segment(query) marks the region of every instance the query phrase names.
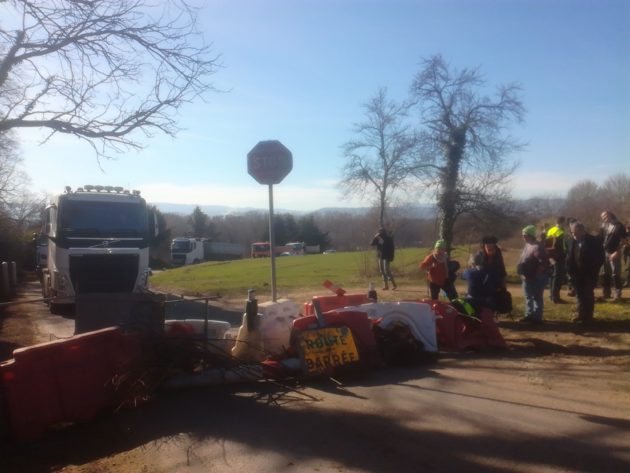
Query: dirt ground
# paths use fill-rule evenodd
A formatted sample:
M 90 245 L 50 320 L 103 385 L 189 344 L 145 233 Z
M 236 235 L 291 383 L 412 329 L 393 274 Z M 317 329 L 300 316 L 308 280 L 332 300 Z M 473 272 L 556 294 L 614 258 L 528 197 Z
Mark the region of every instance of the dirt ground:
M 5 446 L 0 456 L 8 462 L 6 472 L 121 473 L 125 472 L 290 471 L 380 472 L 385 471 L 630 471 L 630 322 L 602 322 L 586 327 L 555 321 L 535 328 L 504 318 L 498 324 L 509 346 L 508 352 L 442 353 L 434 363 L 422 366 L 381 370 L 369 374 L 366 378 L 337 385 L 329 382 L 290 387 L 270 384 L 195 390 L 163 394 L 147 405 L 89 423 L 53 432 L 34 445 Z M 41 305 L 15 305 L 0 314 L 0 359 L 8 358 L 14 348 L 50 339 L 45 326 L 40 325 Z M 36 282 L 24 286 L 18 300 L 38 297 Z

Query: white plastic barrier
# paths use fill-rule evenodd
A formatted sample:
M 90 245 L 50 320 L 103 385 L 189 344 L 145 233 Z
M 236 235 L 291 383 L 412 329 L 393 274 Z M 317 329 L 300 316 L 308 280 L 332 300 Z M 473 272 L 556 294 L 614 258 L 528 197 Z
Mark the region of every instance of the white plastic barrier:
M 435 320 L 436 316 L 430 305 L 425 303 L 411 302 L 383 302 L 377 303 L 364 304 L 354 307 L 346 307 L 338 311 L 359 310 L 367 313 L 370 319 L 376 320 L 380 320 L 379 324 L 382 328 L 386 329 L 393 324 L 400 322 L 409 326 L 414 338 L 422 343 L 426 352 L 438 352 Z
M 293 321 L 299 316 L 299 306 L 290 299 L 280 299 L 276 302 L 270 301 L 262 303 L 258 305 L 258 311 L 261 318 L 260 331 L 265 352 L 274 355 L 281 354 L 289 345 L 291 329 Z
M 233 339 L 229 337 L 228 331 L 231 327 L 230 322 L 213 320 L 208 320 L 207 334 L 208 346 L 209 349 L 219 354 L 229 356 L 234 343 Z M 188 319 L 180 320 L 170 319 L 165 321 L 164 328 L 165 335 L 170 336 L 188 336 L 202 339 L 205 331 L 205 320 L 197 319 Z

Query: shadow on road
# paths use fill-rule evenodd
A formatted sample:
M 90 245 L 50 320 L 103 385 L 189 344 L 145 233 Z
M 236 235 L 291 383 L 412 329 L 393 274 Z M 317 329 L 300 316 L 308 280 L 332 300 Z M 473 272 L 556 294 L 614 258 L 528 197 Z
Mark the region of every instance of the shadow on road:
M 9 453 L 7 473 L 27 473 L 61 469 L 67 465 L 82 465 L 101 458 L 149 445 L 156 449 L 169 448 L 185 462 L 194 446 L 206 442 L 215 445 L 228 441 L 246 445 L 253 456 L 266 452 L 282 453 L 298 468 L 300 461 L 317 459 L 347 468 L 373 472 L 420 472 L 424 471 L 499 472 L 510 471 L 507 465 L 516 462 L 525 471 L 540 471 L 543 467 L 585 472 L 627 472 L 630 465 L 623 460 L 624 449 L 599 444 L 610 428 L 629 428 L 629 421 L 591 416 L 584 419 L 593 424 L 593 429 L 583 430 L 573 437 L 551 435 L 547 438 L 522 434 L 507 435 L 487 429 L 465 432 L 448 428 L 443 429 L 410 427 L 406 419 L 393 417 L 386 412 L 338 410 L 330 407 L 332 402 L 322 403 L 273 384 L 259 384 L 254 394 L 228 387 L 165 393 L 152 403 L 88 425 L 81 425 L 59 432 L 36 444 L 20 447 Z M 411 375 L 412 369 L 384 373 L 381 382 L 390 382 L 399 373 L 401 383 Z M 212 460 L 229 467 L 231 461 L 239 465 L 240 460 L 223 457 L 225 451 Z M 494 468 L 482 460 L 491 458 Z M 417 420 L 421 420 L 422 406 L 419 407 Z M 414 378 L 427 371 L 421 368 Z M 287 468 L 278 464 L 276 471 Z

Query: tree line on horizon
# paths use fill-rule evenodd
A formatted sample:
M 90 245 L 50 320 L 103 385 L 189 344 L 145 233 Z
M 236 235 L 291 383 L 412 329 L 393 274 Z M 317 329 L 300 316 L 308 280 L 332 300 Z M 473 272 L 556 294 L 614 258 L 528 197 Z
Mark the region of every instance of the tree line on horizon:
M 520 231 L 525 225 L 551 223 L 559 216 L 572 217 L 582 221 L 591 233 L 596 233 L 600 226 L 600 215 L 603 210 L 613 211 L 625 224 L 630 224 L 630 175 L 618 174 L 609 177 L 600 185 L 588 180 L 578 182 L 562 197 L 552 195 L 514 201 L 509 218 L 489 213 L 480 219 L 471 214 L 462 216 L 454 227 L 453 246 L 476 246 L 484 235 L 493 234 L 509 247 L 521 247 Z M 374 207 L 364 215 L 341 211 L 320 213 L 316 212 L 300 216 L 283 213 L 275 216 L 275 231 L 277 245 L 291 241 L 303 241 L 310 245 L 319 244 L 322 250 L 332 248 L 341 251 L 359 251 L 368 249 L 373 235 L 378 227 L 379 208 Z M 155 255 L 159 254 L 163 264 L 167 264 L 169 240 L 178 236 L 203 237 L 214 240 L 241 244 L 247 247 L 254 241 L 268 241 L 268 213 L 263 211 L 252 211 L 240 214 L 209 217 L 197 206 L 190 215 L 158 212 L 161 236 L 166 236 L 155 248 Z M 439 217 L 421 218 L 409 215 L 402 206 L 389 208 L 391 226 L 397 247 L 430 247 L 439 236 Z

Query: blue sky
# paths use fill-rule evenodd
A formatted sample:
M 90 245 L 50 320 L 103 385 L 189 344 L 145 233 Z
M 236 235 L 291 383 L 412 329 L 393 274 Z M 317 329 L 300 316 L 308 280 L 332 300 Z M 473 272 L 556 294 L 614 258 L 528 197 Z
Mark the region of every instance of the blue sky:
M 524 151 L 511 157 L 521 162 L 513 183 L 515 196 L 562 195 L 575 183 L 586 178 L 600 183 L 613 174 L 630 172 L 630 0 L 501 0 L 303 0 L 213 0 L 196 2 L 203 5 L 200 27 L 216 52 L 222 55 L 223 67 L 212 77 L 216 87 L 227 91 L 186 106 L 178 117 L 182 130 L 175 139 L 159 135 L 147 141 L 142 152 L 131 151 L 112 160 L 97 161 L 91 148 L 73 137 L 58 136 L 39 147 L 37 131 L 22 131 L 24 164 L 35 191 L 59 193 L 65 185 L 104 184 L 140 189 L 149 201 L 207 205 L 267 208 L 267 186 L 260 185 L 246 173 L 246 154 L 259 140 L 278 139 L 293 152 L 293 171 L 274 190 L 275 208 L 307 211 L 329 206 L 359 206 L 369 202 L 342 200 L 337 186 L 343 163 L 341 146 L 352 137 L 352 124 L 362 120 L 362 105 L 382 86 L 388 87 L 390 98 L 404 100 L 421 59 L 439 53 L 456 68 L 479 66 L 490 86 L 519 81 L 523 88 L 522 98 L 527 111 L 525 126 L 512 129 L 513 136 L 529 144 Z

